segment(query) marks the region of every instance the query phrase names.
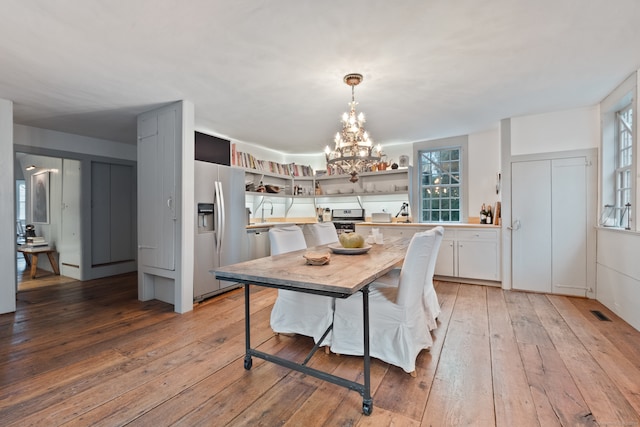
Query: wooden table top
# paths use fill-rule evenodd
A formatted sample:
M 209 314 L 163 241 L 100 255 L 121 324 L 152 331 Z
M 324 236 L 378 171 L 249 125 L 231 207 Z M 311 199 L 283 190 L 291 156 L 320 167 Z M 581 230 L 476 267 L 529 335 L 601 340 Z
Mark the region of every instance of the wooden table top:
M 404 259 L 409 242 L 411 237 L 401 238 L 384 238 L 384 244 L 374 244 L 367 253 L 356 255 L 346 255 L 331 253 L 330 263 L 320 266 L 307 265 L 303 256 L 306 252 L 330 252 L 329 248 L 325 245 L 225 266 L 211 271 L 219 279 L 234 280 L 265 285 L 275 287 L 286 287 L 303 290 L 314 290 L 324 292 L 335 293 L 337 297 L 345 297 L 354 293 L 392 269 L 396 264 Z
M 56 249 L 50 246 L 30 246 L 22 245 L 17 248 L 18 253 L 19 252 L 30 253 L 41 253 L 54 252 L 55 250 Z

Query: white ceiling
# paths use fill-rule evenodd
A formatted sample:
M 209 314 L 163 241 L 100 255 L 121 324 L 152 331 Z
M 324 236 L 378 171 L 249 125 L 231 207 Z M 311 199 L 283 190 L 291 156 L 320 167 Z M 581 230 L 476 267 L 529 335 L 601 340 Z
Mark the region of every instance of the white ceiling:
M 367 129 L 376 143 L 410 142 L 469 133 L 496 127 L 502 118 L 594 105 L 640 66 L 640 0 L 397 0 L 269 0 L 0 0 L 0 98 L 13 100 L 15 123 L 125 142 L 135 143 L 135 115 L 165 103 L 187 98 L 195 104 L 197 130 L 290 153 L 320 153 L 338 129 L 351 94 L 341 77 L 352 71 L 364 74 L 364 82 L 355 89 L 358 110 L 367 113 Z

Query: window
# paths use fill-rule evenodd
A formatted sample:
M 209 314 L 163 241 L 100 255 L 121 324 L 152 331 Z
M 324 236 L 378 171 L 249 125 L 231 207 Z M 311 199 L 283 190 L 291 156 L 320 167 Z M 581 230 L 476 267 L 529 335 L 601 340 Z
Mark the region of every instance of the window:
M 461 171 L 461 147 L 448 147 L 443 148 L 424 150 L 419 151 L 420 213 L 421 222 L 461 222 L 461 190 L 462 186 Z
M 638 72 L 634 72 L 605 98 L 600 103 L 602 137 L 600 149 L 601 181 L 600 186 L 601 190 L 600 197 L 601 203 L 599 225 L 603 227 L 612 227 L 640 231 L 636 224 L 640 217 L 636 208 L 640 196 L 638 158 L 634 158 L 638 152 L 638 139 L 637 130 L 638 122 L 634 123 L 634 116 L 640 107 L 638 99 Z
M 26 185 L 24 180 L 16 180 L 16 200 L 17 204 L 16 209 L 16 219 L 24 222 L 26 219 Z
M 621 110 L 616 112 L 616 139 L 615 143 L 616 147 L 615 190 L 615 210 L 620 213 L 618 216 L 619 225 L 624 227 L 630 214 L 632 187 L 633 133 L 632 129 L 633 119 L 633 109 L 631 103 Z

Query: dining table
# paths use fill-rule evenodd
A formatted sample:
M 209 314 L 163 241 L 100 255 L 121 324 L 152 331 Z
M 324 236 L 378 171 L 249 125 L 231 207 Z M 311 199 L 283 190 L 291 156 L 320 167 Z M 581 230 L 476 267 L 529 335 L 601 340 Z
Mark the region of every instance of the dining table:
M 244 369 L 250 370 L 252 366 L 252 357 L 257 357 L 358 392 L 362 395 L 363 401 L 362 411 L 366 415 L 371 415 L 373 408 L 370 381 L 369 306 L 368 301 L 369 285 L 403 261 L 410 241 L 410 237 L 384 238 L 383 243 L 366 245 L 365 249 L 351 251 L 338 248 L 334 245 L 323 245 L 277 255 L 260 258 L 217 268 L 211 271 L 218 279 L 232 281 L 244 285 L 245 305 L 245 347 Z M 363 384 L 316 369 L 306 365 L 319 347 L 319 343 L 315 345 L 301 364 L 297 362 L 251 348 L 250 299 L 250 288 L 253 285 L 321 295 L 337 298 L 347 298 L 358 292 L 362 292 L 363 316 Z M 310 265 L 303 256 L 309 252 L 318 253 L 330 253 L 330 261 L 323 265 Z M 319 341 L 320 344 L 331 330 L 332 324 Z

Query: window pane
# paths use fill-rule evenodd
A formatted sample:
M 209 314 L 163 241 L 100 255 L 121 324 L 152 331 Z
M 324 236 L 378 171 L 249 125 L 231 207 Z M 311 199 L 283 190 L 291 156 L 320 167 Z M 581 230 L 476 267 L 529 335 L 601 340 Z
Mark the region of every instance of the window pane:
M 633 155 L 633 136 L 632 132 L 633 126 L 633 109 L 631 104 L 616 113 L 616 150 L 615 187 L 616 202 L 615 209 L 621 214 L 617 216 L 622 220 L 622 215 L 631 211 L 631 206 L 624 206 L 631 202 L 632 188 L 634 184 L 632 177 Z M 623 227 L 626 224 L 618 224 Z
M 436 222 L 445 221 L 460 221 L 460 189 L 461 151 L 460 147 L 452 148 L 428 150 L 419 152 L 419 156 L 421 176 L 420 180 L 421 184 L 422 208 L 421 217 L 423 221 L 432 221 Z

